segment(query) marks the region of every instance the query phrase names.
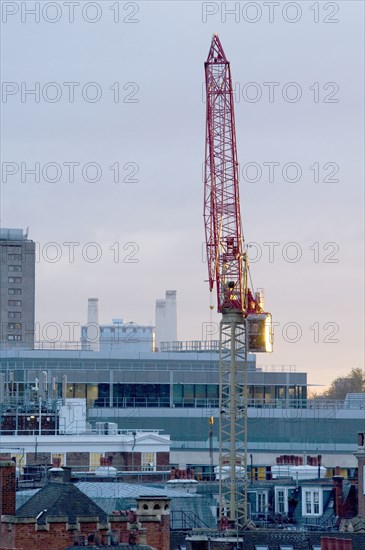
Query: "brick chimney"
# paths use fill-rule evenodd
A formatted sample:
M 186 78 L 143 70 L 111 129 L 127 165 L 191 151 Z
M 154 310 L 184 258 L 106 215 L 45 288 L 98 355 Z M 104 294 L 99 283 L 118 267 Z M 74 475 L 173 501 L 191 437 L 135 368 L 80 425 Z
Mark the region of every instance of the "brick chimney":
M 170 499 L 166 497 L 158 497 L 140 496 L 137 500 L 137 520 L 140 522 L 142 529 L 146 529 L 147 539 L 147 544 L 159 550 L 170 550 Z
M 16 489 L 16 466 L 14 461 L 10 460 L 0 460 L 0 515 L 15 515 L 16 511 L 16 503 L 15 499 Z
M 365 517 L 365 432 L 358 432 L 358 449 L 355 455 L 357 459 L 358 463 L 358 516 Z
M 343 477 L 339 475 L 336 475 L 334 477 L 333 475 L 333 480 L 335 496 L 334 498 L 335 502 L 334 510 L 336 515 L 340 518 L 343 516 Z M 337 470 L 336 473 L 337 474 Z

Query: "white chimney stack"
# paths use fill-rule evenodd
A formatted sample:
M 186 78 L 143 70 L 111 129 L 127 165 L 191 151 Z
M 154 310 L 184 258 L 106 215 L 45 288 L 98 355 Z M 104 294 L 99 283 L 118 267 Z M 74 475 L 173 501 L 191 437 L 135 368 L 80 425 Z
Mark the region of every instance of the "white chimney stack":
M 160 351 L 160 343 L 165 340 L 165 321 L 166 305 L 165 300 L 157 299 L 156 302 L 155 325 L 155 345 L 158 351 Z
M 99 351 L 99 339 L 100 333 L 98 313 L 98 298 L 89 298 L 88 301 L 87 331 L 87 338 L 88 348 L 93 351 Z
M 176 302 L 177 291 L 173 290 L 167 290 L 165 300 L 160 299 L 156 300 L 156 317 L 155 321 L 156 329 L 156 348 L 160 351 L 161 342 L 173 342 L 177 341 L 177 300 Z
M 165 311 L 165 337 L 167 342 L 173 342 L 177 341 L 177 299 L 176 301 L 177 291 L 175 290 L 167 290 L 165 304 L 166 302 Z

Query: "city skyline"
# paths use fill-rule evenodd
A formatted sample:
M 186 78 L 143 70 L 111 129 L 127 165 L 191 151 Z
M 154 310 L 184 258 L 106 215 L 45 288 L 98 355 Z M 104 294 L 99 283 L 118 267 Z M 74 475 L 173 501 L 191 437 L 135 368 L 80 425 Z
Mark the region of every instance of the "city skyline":
M 207 266 L 204 260 L 203 192 L 202 169 L 204 157 L 205 107 L 203 99 L 204 65 L 213 31 L 218 31 L 231 65 L 235 89 L 242 220 L 255 288 L 265 288 L 265 307 L 272 313 L 275 330 L 274 354 L 257 357 L 257 365 L 291 364 L 308 373 L 310 384 L 329 384 L 335 377 L 348 374 L 353 367 L 363 367 L 362 255 L 363 177 L 362 95 L 363 85 L 361 2 L 337 2 L 338 14 L 311 11 L 302 2 L 300 18 L 294 23 L 286 21 L 296 15 L 281 4 L 272 21 L 264 10 L 256 23 L 247 21 L 254 13 L 223 14 L 223 3 L 189 3 L 137 2 L 138 12 L 121 14 L 137 22 L 114 22 L 117 13 L 105 8 L 94 26 L 86 20 L 96 14 L 75 12 L 75 23 L 70 23 L 64 10 L 58 24 L 51 25 L 41 12 L 39 25 L 28 16 L 8 14 L 3 29 L 3 72 L 7 86 L 3 95 L 1 227 L 29 227 L 29 238 L 36 241 L 36 321 L 43 327 L 50 323 L 86 323 L 87 298 L 99 297 L 101 325 L 118 316 L 137 323 L 153 322 L 155 302 L 169 288 L 178 290 L 178 337 L 182 340 L 204 339 L 211 328 L 216 328 L 220 317 L 210 309 Z M 323 23 L 325 17 L 332 19 L 332 24 Z

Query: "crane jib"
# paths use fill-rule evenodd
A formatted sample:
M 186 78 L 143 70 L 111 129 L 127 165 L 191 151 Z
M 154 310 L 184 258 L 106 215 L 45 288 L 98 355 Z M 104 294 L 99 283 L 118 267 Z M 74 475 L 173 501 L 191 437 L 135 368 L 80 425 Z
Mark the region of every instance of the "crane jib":
M 265 314 L 263 308 L 248 287 L 248 261 L 243 242 L 239 189 L 238 165 L 233 94 L 230 64 L 226 57 L 219 36 L 214 34 L 205 66 L 206 96 L 206 142 L 204 178 L 204 212 L 207 259 L 210 291 L 216 288 L 217 312 L 234 311 L 241 312 L 247 319 L 252 314 Z M 272 351 L 272 335 L 269 342 L 266 351 Z M 254 323 L 257 330 L 257 318 Z

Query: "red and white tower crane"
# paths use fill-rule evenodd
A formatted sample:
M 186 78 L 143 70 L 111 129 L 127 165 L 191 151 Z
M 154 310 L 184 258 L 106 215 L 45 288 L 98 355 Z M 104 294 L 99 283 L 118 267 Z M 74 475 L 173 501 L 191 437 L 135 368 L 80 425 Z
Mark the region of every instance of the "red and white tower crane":
M 233 93 L 230 67 L 217 34 L 214 34 L 205 67 L 206 91 L 206 141 L 204 191 L 204 215 L 210 292 L 216 287 L 218 312 L 223 315 L 220 322 L 219 411 L 219 498 L 220 520 L 227 518 L 231 525 L 242 528 L 248 521 L 247 492 L 247 412 L 248 397 L 247 384 L 247 352 L 272 352 L 272 328 L 271 315 L 263 310 L 262 294 L 258 292 L 255 296 L 248 286 L 248 260 L 242 232 L 239 192 L 239 168 L 237 155 Z

